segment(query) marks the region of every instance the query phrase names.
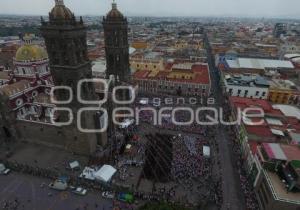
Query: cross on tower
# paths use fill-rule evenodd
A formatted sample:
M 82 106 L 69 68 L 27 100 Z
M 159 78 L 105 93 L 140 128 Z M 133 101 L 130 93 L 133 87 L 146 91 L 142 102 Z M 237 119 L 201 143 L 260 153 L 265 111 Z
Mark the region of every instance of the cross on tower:
M 64 5 L 64 1 L 62 0 L 55 0 L 55 4 L 58 5 Z

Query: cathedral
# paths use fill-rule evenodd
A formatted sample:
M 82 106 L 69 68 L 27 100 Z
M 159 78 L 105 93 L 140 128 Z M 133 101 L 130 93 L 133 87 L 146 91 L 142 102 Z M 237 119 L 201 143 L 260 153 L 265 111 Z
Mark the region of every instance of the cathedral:
M 48 20 L 41 18 L 41 34 L 45 41 L 46 50 L 39 46 L 32 44 L 29 38 L 24 38 L 24 45 L 18 50 L 14 60 L 15 64 L 15 69 L 7 83 L 0 87 L 0 100 L 5 102 L 0 103 L 0 123 L 1 129 L 0 136 L 5 136 L 9 139 L 21 140 L 63 149 L 80 155 L 93 155 L 100 147 L 104 149 L 107 145 L 107 132 L 85 132 L 87 131 L 101 129 L 105 115 L 98 111 L 99 105 L 82 104 L 77 98 L 77 87 L 79 80 L 88 80 L 81 85 L 80 94 L 83 101 L 99 101 L 99 96 L 95 91 L 95 85 L 92 80 L 92 67 L 87 55 L 87 30 L 82 18 L 76 18 L 70 9 L 64 5 L 63 0 L 55 0 L 55 7 L 50 11 Z M 105 38 L 105 45 L 107 64 L 106 79 L 113 77 L 124 84 L 130 81 L 128 33 L 128 25 L 127 20 L 117 8 L 117 4 L 113 3 L 111 11 L 103 19 L 103 23 Z M 53 86 L 57 88 L 53 93 L 54 103 L 50 97 Z M 71 99 L 68 103 L 56 103 Z M 68 90 L 61 88 L 68 86 Z M 77 127 L 79 123 L 81 130 Z

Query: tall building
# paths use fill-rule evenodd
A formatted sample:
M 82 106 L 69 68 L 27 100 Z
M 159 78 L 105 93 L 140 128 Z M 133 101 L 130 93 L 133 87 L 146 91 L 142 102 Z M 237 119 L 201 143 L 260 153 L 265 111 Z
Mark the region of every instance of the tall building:
M 114 2 L 111 10 L 106 17 L 103 17 L 103 24 L 105 40 L 106 61 L 107 65 L 106 76 L 108 79 L 110 75 L 114 75 L 116 79 L 117 77 L 122 82 L 129 81 L 130 77 L 129 53 L 128 34 L 128 25 L 127 18 L 123 16 L 123 15 L 117 8 L 117 4 Z
M 274 29 L 273 33 L 276 38 L 281 38 L 279 37 L 283 34 L 284 36 L 287 32 L 287 25 L 283 23 L 276 23 Z
M 69 144 L 77 151 L 84 154 L 92 154 L 96 149 L 97 145 L 106 145 L 105 137 L 92 133 L 79 132 L 77 125 L 77 114 L 80 109 L 86 107 L 87 105 L 81 104 L 77 99 L 77 84 L 82 79 L 88 79 L 92 78 L 91 62 L 89 60 L 87 54 L 87 47 L 86 28 L 81 17 L 79 21 L 78 21 L 70 10 L 64 4 L 63 0 L 55 0 L 55 6 L 49 14 L 49 21 L 47 22 L 42 19 L 41 33 L 45 40 L 46 47 L 49 55 L 50 67 L 55 86 L 67 86 L 71 88 L 74 95 L 73 99 L 70 104 L 58 105 L 69 108 L 72 110 L 74 117 L 73 123 L 69 126 L 62 127 L 61 131 L 61 135 L 70 138 L 74 141 Z M 90 130 L 100 126 L 99 123 L 100 117 L 96 115 L 96 111 L 84 111 L 79 121 L 81 124 L 83 129 L 88 129 Z M 95 94 L 95 90 L 92 83 L 87 82 L 82 85 L 81 94 L 82 98 L 87 101 L 97 100 Z M 58 91 L 55 91 L 56 100 L 61 101 L 67 100 L 70 94 L 65 91 Z M 68 113 L 59 111 L 57 115 L 57 121 L 62 122 L 68 121 Z

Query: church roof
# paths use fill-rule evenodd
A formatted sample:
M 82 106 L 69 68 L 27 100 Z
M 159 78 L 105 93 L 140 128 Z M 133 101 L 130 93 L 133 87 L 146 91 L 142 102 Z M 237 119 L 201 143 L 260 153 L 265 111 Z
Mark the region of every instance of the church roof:
M 15 83 L 9 85 L 5 85 L 0 87 L 0 94 L 5 95 L 9 97 L 21 92 L 22 92 L 27 89 L 30 88 L 30 81 L 24 80 L 22 80 Z
M 70 9 L 65 6 L 63 0 L 55 0 L 55 6 L 50 13 L 51 18 L 55 19 L 64 20 L 71 20 L 73 18 L 73 14 Z
M 31 39 L 31 37 L 25 36 L 24 38 L 25 44 L 18 49 L 16 53 L 15 59 L 17 62 L 21 62 L 36 61 L 43 60 L 48 58 L 48 55 L 45 49 L 42 47 L 38 45 L 32 44 Z
M 107 15 L 107 19 L 123 19 L 124 17 L 122 13 L 117 9 L 117 5 L 115 2 L 112 4 L 112 8 L 111 10 Z

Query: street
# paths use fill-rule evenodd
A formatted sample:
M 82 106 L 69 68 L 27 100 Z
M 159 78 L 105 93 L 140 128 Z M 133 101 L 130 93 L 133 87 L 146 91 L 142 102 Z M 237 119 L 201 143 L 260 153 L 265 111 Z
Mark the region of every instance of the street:
M 216 139 L 219 146 L 219 157 L 221 164 L 222 175 L 223 185 L 223 210 L 237 210 L 246 209 L 244 199 L 240 185 L 237 169 L 233 165 L 233 155 L 232 151 L 230 147 L 230 140 L 228 136 L 226 131 L 223 126 L 220 126 L 216 135 Z M 220 86 L 218 78 L 218 69 L 215 68 L 214 63 L 214 58 L 209 47 L 208 40 L 205 40 L 208 54 L 208 63 L 210 68 L 211 78 L 212 92 L 216 100 L 216 107 L 222 107 L 222 89 Z
M 50 180 L 14 173 L 14 172 L 6 176 L 0 176 L 0 199 L 1 209 L 8 209 L 31 210 L 43 210 L 41 209 L 50 210 L 80 210 L 87 209 L 112 210 L 112 201 L 104 200 L 101 196 L 100 192 L 90 192 L 85 196 L 82 197 L 74 194 L 69 191 L 67 192 L 61 192 L 53 190 L 48 187 L 49 181 Z M 42 183 L 46 183 L 44 187 L 40 187 Z M 51 197 L 50 198 L 49 193 L 52 193 Z M 7 207 L 5 208 L 5 203 L 7 203 Z

